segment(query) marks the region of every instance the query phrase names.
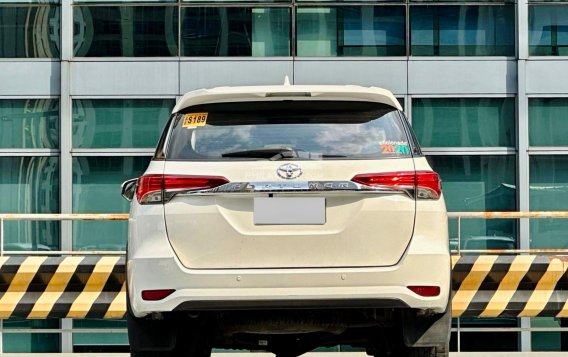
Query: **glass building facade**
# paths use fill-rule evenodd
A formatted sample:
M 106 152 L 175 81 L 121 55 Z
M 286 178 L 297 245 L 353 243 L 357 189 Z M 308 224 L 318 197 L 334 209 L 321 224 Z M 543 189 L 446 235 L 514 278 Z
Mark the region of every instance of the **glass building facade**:
M 388 88 L 400 99 L 433 168 L 442 175 L 448 211 L 568 210 L 568 121 L 568 26 L 568 0 L 476 0 L 246 0 L 0 0 L 0 181 L 0 213 L 125 213 L 129 206 L 119 195 L 120 182 L 143 173 L 171 108 L 186 91 L 213 86 L 280 84 L 287 75 L 294 84 L 355 84 Z M 124 321 L 10 319 L 2 321 L 2 348 L 4 352 L 128 351 Z M 538 317 L 498 319 L 455 319 L 451 350 L 472 351 L 567 351 L 566 320 Z M 124 250 L 127 229 L 126 222 L 12 222 L 5 223 L 4 250 Z M 568 248 L 568 223 L 564 220 L 472 220 L 462 221 L 460 248 Z M 457 248 L 457 223 L 449 222 L 452 248 Z

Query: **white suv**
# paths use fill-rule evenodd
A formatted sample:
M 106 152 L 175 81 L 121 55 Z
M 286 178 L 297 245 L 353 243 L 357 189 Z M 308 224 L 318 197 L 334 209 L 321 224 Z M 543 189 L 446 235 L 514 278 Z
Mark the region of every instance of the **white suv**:
M 420 150 L 396 98 L 384 89 L 353 86 L 283 86 L 225 87 L 189 92 L 179 101 L 165 129 L 149 167 L 142 177 L 123 183 L 123 196 L 132 199 L 127 253 L 128 327 L 132 356 L 209 356 L 212 348 L 266 350 L 280 357 L 294 357 L 322 346 L 349 345 L 365 349 L 369 355 L 406 356 L 446 356 L 450 327 L 450 261 L 446 213 L 439 176 L 433 172 Z

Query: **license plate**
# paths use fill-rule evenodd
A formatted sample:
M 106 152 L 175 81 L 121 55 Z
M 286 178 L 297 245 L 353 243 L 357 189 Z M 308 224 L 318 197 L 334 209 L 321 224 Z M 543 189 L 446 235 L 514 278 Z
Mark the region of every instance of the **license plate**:
M 307 197 L 303 198 L 297 197 L 254 197 L 254 212 L 253 217 L 255 225 L 324 225 L 326 220 L 325 198 L 321 197 Z

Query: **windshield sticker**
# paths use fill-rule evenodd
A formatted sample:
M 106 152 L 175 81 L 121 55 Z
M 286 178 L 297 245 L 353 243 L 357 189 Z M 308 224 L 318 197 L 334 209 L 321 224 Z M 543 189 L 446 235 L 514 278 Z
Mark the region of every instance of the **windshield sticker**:
M 189 113 L 184 115 L 184 117 L 182 125 L 184 128 L 195 128 L 201 126 L 205 126 L 207 121 L 208 113 Z
M 408 143 L 403 141 L 384 141 L 380 142 L 381 152 L 384 154 L 394 154 L 409 155 L 410 153 L 410 149 Z

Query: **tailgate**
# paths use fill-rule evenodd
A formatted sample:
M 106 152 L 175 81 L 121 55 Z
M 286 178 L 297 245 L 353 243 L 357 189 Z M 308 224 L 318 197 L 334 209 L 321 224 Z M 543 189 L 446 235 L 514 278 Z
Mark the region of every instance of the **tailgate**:
M 369 173 L 414 171 L 412 158 L 361 160 L 298 161 L 293 163 L 301 167 L 302 176 L 292 181 L 279 178 L 277 170 L 288 163 L 280 161 L 271 162 L 257 161 L 215 163 L 211 162 L 166 162 L 165 173 L 189 173 L 196 175 L 222 175 L 232 183 L 255 185 L 258 189 L 248 192 L 217 192 L 213 194 L 177 194 L 164 207 L 168 236 L 174 250 L 185 267 L 197 269 L 352 267 L 394 265 L 400 260 L 411 238 L 414 226 L 415 200 L 400 191 L 370 192 L 351 190 L 333 190 L 333 184 L 346 186 L 355 175 Z M 303 188 L 313 184 L 321 186 L 321 190 Z

